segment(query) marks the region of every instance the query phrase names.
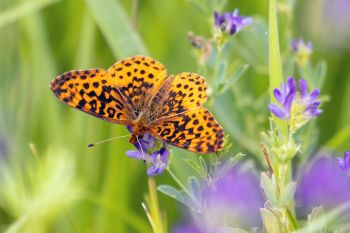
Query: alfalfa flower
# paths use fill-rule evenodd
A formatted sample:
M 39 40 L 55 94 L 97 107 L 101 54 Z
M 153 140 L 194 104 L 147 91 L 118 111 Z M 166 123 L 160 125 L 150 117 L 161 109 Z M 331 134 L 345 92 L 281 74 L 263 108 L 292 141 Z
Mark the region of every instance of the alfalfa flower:
M 155 139 L 150 135 L 149 134 L 145 134 L 141 139 L 134 143 L 136 150 L 132 150 L 126 151 L 126 155 L 131 158 L 142 160 L 151 163 L 151 166 L 148 168 L 147 173 L 148 176 L 153 176 L 161 174 L 167 166 L 168 162 L 169 155 L 169 151 L 164 147 L 162 147 L 158 150 L 151 152 L 155 147 L 156 143 L 155 144 Z M 126 127 L 131 131 L 132 131 L 132 127 Z
M 350 179 L 339 167 L 339 165 L 335 159 L 330 155 L 326 154 L 327 155 L 316 155 L 314 160 L 309 163 L 308 167 L 301 170 L 301 174 L 299 176 L 298 184 L 295 196 L 297 213 L 302 217 L 306 217 L 316 207 L 323 207 L 326 213 L 341 206 L 347 206 L 343 213 L 335 220 L 338 222 L 347 222 L 350 218 Z
M 277 117 L 284 120 L 288 121 L 291 131 L 294 132 L 306 123 L 311 119 L 317 117 L 323 111 L 318 108 L 321 103 L 318 99 L 320 92 L 318 88 L 309 93 L 309 88 L 307 83 L 305 79 L 300 79 L 298 83 L 299 85 L 299 91 L 297 91 L 296 82 L 294 78 L 290 77 L 287 83 L 282 83 L 280 89 L 274 89 L 274 95 L 280 106 L 273 103 L 269 104 L 269 110 Z
M 346 151 L 343 158 L 338 158 L 338 164 L 341 169 L 342 170 L 348 174 L 350 177 L 350 151 Z
M 194 51 L 197 58 L 198 58 L 198 62 L 201 66 L 205 65 L 205 63 L 209 58 L 212 52 L 212 41 L 211 39 L 207 39 L 202 36 L 198 36 L 196 35 L 192 32 L 188 32 L 188 39 L 191 44 L 195 49 Z
M 186 217 L 187 224 L 177 226 L 173 232 L 203 232 L 210 233 L 227 232 L 223 229 L 232 228 L 239 228 L 247 230 L 262 228 L 262 223 L 260 214 L 260 210 L 264 205 L 264 201 L 259 182 L 258 176 L 252 172 L 245 169 L 238 164 L 223 174 L 219 173 L 212 174 L 213 182 L 202 185 L 199 196 L 202 207 L 202 212 L 192 212 L 192 218 Z
M 313 44 L 310 42 L 305 43 L 303 39 L 295 39 L 291 41 L 290 45 L 292 50 L 295 55 L 295 61 L 301 66 L 303 66 L 307 64 L 313 51 Z
M 214 14 L 214 22 L 215 36 L 214 36 L 219 45 L 223 44 L 228 38 L 228 37 L 233 35 L 237 33 L 245 27 L 253 23 L 253 19 L 250 17 L 239 16 L 239 10 L 235 9 L 233 13 L 227 12 L 223 14 L 222 15 L 215 11 Z

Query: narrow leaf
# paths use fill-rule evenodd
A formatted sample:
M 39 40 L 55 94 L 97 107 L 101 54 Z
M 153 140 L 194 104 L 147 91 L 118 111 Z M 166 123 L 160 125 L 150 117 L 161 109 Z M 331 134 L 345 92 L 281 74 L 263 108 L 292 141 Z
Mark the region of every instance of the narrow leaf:
M 275 102 L 273 94 L 273 90 L 278 87 L 283 82 L 283 78 L 281 58 L 280 52 L 278 32 L 277 15 L 276 4 L 276 0 L 270 0 L 269 5 L 269 85 L 270 101 Z M 277 118 L 271 113 L 273 118 L 274 118 L 284 133 L 287 131 L 287 127 L 286 123 L 282 121 Z
M 188 181 L 188 183 L 189 189 L 191 193 L 193 198 L 197 198 L 195 199 L 198 200 L 198 203 L 201 203 L 202 197 L 201 199 L 202 194 L 201 196 L 201 191 L 200 184 L 197 178 L 195 177 L 190 177 Z
M 38 0 L 36 1 L 27 1 L 19 4 L 10 9 L 0 12 L 0 28 L 14 22 L 19 19 L 32 13 L 42 9 L 43 8 L 58 1 L 59 0 Z
M 173 198 L 187 206 L 191 208 L 193 208 L 193 207 L 192 203 L 190 199 L 185 192 L 181 191 L 180 191 L 176 189 L 171 186 L 167 185 L 159 185 L 157 189 L 161 192 Z
M 101 1 L 90 0 L 85 0 L 86 4 L 90 9 L 93 16 L 97 24 L 101 30 L 109 45 L 115 57 L 118 58 L 136 55 L 136 54 L 147 55 L 148 52 L 143 42 L 137 33 L 132 29 L 131 24 L 119 1 L 109 0 L 104 0 L 102 5 Z
M 247 70 L 249 67 L 249 65 L 245 64 L 241 64 L 243 65 L 240 65 L 232 76 L 226 80 L 225 81 L 221 86 L 219 93 L 223 93 L 229 89 L 236 81 L 238 81 Z

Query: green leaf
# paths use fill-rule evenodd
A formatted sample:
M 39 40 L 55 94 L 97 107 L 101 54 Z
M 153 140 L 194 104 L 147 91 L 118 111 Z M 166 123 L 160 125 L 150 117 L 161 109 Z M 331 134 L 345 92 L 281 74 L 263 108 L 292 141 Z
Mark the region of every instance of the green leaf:
M 216 173 L 215 176 L 219 177 L 224 176 L 227 172 L 233 168 L 244 155 L 243 153 L 239 153 L 234 156 L 227 159 L 219 166 L 217 171 L 214 173 Z
M 320 61 L 316 66 L 314 70 L 314 75 L 315 84 L 314 88 L 322 88 L 324 83 L 327 71 L 327 65 L 325 61 Z
M 221 84 L 218 92 L 221 94 L 228 90 L 236 81 L 238 81 L 247 70 L 249 67 L 249 65 L 247 64 L 243 64 L 239 66 L 233 75 L 230 76 L 230 78 L 226 79 L 224 83 Z
M 133 30 L 130 22 L 119 1 L 109 0 L 104 0 L 102 4 L 100 1 L 90 0 L 85 0 L 86 4 L 90 9 L 93 16 L 97 24 L 101 30 L 110 47 L 112 50 L 112 52 L 116 58 L 120 58 L 137 55 L 138 54 L 145 55 L 149 54 L 143 42 L 137 33 Z
M 186 193 L 182 191 L 180 191 L 171 186 L 167 185 L 159 185 L 157 189 L 161 192 L 173 198 L 182 203 L 190 208 L 193 208 L 193 204 L 192 202 Z
M 271 178 L 265 173 L 261 173 L 261 186 L 266 196 L 268 201 L 270 202 L 272 206 L 277 207 L 278 205 L 277 189 L 276 184 L 275 178 L 273 175 Z
M 314 207 L 311 212 L 308 216 L 308 222 L 310 223 L 320 217 L 324 216 L 324 210 L 322 206 L 317 206 L 319 207 Z M 325 225 L 324 226 L 325 228 Z
M 193 198 L 196 198 L 196 201 L 197 199 L 200 204 L 202 200 L 202 198 L 200 184 L 197 178 L 192 176 L 192 177 L 189 178 L 188 182 L 189 190 L 191 193 Z
M 202 157 L 199 157 L 199 160 L 201 168 L 203 172 L 203 173 L 207 174 L 209 171 L 207 165 L 205 161 Z
M 198 164 L 199 163 L 190 159 L 184 159 L 185 162 L 190 165 L 191 168 L 199 174 L 202 175 L 203 172 L 201 166 Z
M 223 85 L 224 81 L 226 75 L 228 62 L 225 60 L 221 62 L 218 69 L 215 82 L 216 86 L 221 87 L 219 86 Z
M 318 233 L 323 229 L 326 224 L 337 219 L 338 217 L 343 215 L 343 211 L 344 211 L 349 208 L 349 203 L 348 203 L 338 207 L 319 217 L 308 222 L 307 226 L 303 227 L 293 233 L 306 233 L 304 232 L 311 233 Z M 344 231 L 339 231 L 342 232 L 346 232 Z M 318 212 L 320 212 L 319 209 Z
M 266 233 L 281 233 L 279 226 L 279 222 L 271 211 L 267 210 L 269 209 L 261 208 L 260 211 L 263 221 L 264 226 Z
M 290 200 L 294 197 L 294 194 L 296 190 L 297 185 L 296 182 L 290 182 L 285 186 L 283 191 L 282 192 L 281 196 L 280 205 L 283 206 L 287 205 Z
M 6 9 L 5 11 L 0 12 L 0 28 L 1 28 L 9 24 L 14 22 L 19 19 L 32 13 L 40 10 L 50 5 L 59 1 L 60 0 L 38 0 L 34 1 L 26 1 L 10 9 Z

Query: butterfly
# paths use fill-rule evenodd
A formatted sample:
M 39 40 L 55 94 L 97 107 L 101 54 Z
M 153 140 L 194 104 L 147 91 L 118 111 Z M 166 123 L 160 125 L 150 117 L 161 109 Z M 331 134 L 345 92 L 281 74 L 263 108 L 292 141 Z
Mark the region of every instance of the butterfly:
M 152 58 L 141 56 L 122 59 L 107 70 L 102 69 L 76 70 L 67 72 L 55 78 L 50 84 L 50 88 L 57 98 L 72 107 L 109 122 L 130 126 L 133 130 L 129 142 L 134 143 L 146 133 L 165 143 L 191 151 L 203 154 L 221 151 L 224 143 L 224 133 L 222 128 L 212 115 L 203 105 L 207 98 L 207 87 L 203 77 L 194 73 L 184 72 L 175 76 L 171 75 L 168 77 L 165 67 L 160 63 Z

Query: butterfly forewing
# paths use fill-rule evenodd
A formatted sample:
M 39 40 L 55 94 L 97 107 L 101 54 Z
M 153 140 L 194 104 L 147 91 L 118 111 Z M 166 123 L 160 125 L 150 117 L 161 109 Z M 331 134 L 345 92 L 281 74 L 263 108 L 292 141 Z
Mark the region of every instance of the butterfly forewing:
M 137 118 L 140 112 L 144 111 L 150 108 L 150 102 L 152 98 L 157 92 L 164 81 L 167 77 L 165 67 L 160 63 L 151 58 L 140 56 L 135 56 L 137 57 L 128 58 L 118 62 L 108 69 L 108 73 L 111 78 L 115 78 L 119 89 L 129 105 L 130 105 L 133 111 L 133 118 Z
M 50 87 L 54 94 L 61 100 L 70 106 L 81 110 L 92 115 L 114 123 L 129 125 L 130 123 L 129 112 L 127 108 L 127 105 L 121 96 L 116 86 L 115 81 L 108 76 L 105 70 L 101 69 L 92 69 L 90 70 L 84 70 L 67 72 L 57 77 L 51 82 Z

